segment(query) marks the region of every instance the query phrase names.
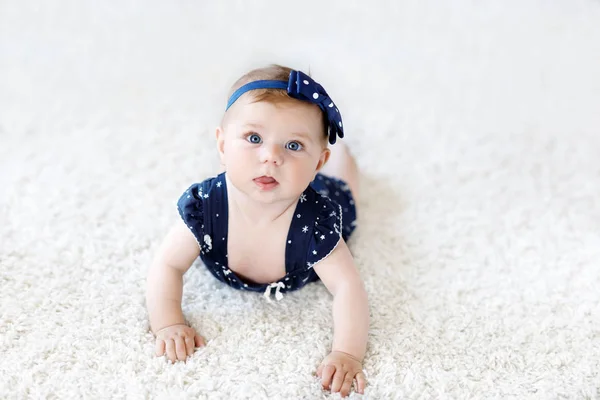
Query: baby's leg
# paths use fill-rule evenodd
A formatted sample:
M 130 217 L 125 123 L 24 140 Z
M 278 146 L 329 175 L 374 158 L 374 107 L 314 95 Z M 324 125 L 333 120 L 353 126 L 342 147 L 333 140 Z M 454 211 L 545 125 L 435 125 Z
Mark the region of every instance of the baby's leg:
M 331 153 L 329 160 L 321 170 L 320 173 L 340 179 L 346 182 L 349 186 L 356 203 L 358 203 L 359 187 L 359 179 L 358 168 L 355 160 L 345 143 L 338 140 L 335 144 L 330 147 Z

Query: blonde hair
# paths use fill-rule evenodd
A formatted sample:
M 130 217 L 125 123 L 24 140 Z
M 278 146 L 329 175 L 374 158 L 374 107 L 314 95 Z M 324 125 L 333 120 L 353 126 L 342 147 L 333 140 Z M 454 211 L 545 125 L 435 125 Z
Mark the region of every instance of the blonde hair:
M 228 94 L 228 98 L 239 88 L 248 83 L 261 80 L 277 80 L 287 82 L 292 69 L 287 67 L 275 64 L 269 66 L 252 70 L 245 74 L 236 81 L 230 89 Z M 273 104 L 290 103 L 294 103 L 300 101 L 289 96 L 286 90 L 282 89 L 255 89 L 246 93 L 251 96 L 254 102 L 268 102 Z M 323 135 L 326 140 L 328 133 L 329 123 L 325 113 L 321 112 L 322 120 Z

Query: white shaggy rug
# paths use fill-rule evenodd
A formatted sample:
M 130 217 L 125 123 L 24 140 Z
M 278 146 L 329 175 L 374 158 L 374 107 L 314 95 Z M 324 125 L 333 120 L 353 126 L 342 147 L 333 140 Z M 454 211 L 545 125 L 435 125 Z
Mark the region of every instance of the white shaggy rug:
M 83 1 L 1 1 L 0 6 L 0 398 L 316 399 L 340 397 L 321 390 L 314 371 L 331 346 L 331 297 L 320 282 L 269 305 L 259 294 L 237 292 L 216 281 L 199 263 L 185 277 L 184 312 L 190 323 L 206 337 L 209 345 L 186 362 L 173 365 L 154 357 L 144 301 L 145 277 L 152 255 L 176 214 L 175 203 L 182 189 L 218 170 L 214 134 L 229 85 L 247 69 L 276 62 L 307 70 L 327 88 L 343 112 L 348 142 L 363 172 L 360 226 L 350 243 L 369 294 L 372 320 L 368 350 L 364 363 L 369 382 L 365 396 L 351 394 L 354 399 L 490 399 L 600 399 L 600 2 L 594 0 L 424 1 L 321 2 Z

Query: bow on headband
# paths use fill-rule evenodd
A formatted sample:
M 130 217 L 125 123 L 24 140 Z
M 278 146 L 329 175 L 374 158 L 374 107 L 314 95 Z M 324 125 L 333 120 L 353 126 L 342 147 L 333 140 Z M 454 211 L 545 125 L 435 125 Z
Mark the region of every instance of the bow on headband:
M 242 95 L 247 91 L 259 89 L 286 89 L 289 96 L 299 100 L 315 104 L 321 109 L 328 120 L 328 132 L 329 142 L 333 145 L 336 141 L 337 137 L 343 138 L 344 136 L 342 119 L 339 111 L 323 87 L 307 75 L 300 71 L 291 70 L 288 82 L 275 80 L 262 80 L 251 82 L 242 86 L 233 93 L 228 102 L 226 110 Z

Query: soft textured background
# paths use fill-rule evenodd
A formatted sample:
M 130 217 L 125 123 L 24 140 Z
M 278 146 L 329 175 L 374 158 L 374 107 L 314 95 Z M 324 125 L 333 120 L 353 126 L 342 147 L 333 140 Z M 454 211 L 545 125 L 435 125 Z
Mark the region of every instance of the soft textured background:
M 361 225 L 351 244 L 370 297 L 372 324 L 364 366 L 370 381 L 365 399 L 600 398 L 600 2 L 591 0 L 425 1 L 250 2 L 150 1 L 0 1 L 0 398 L 329 398 L 312 374 L 331 346 L 331 298 L 322 284 L 314 284 L 271 305 L 255 294 L 237 292 L 217 282 L 199 264 L 185 276 L 184 314 L 210 342 L 185 364 L 170 365 L 155 356 L 144 303 L 145 274 L 156 247 L 176 215 L 175 202 L 183 188 L 217 171 L 213 134 L 230 84 L 245 70 L 274 61 L 309 71 L 329 90 L 343 112 L 348 141 L 362 170 Z

